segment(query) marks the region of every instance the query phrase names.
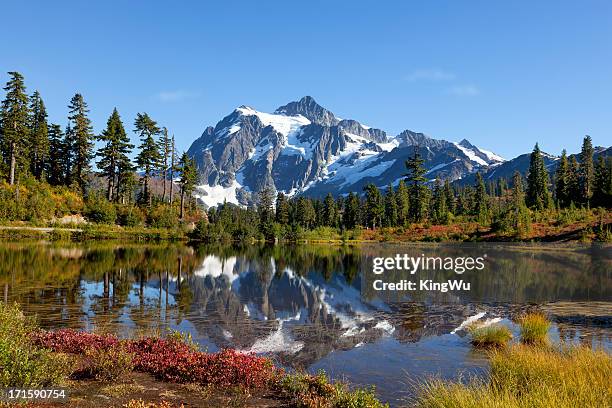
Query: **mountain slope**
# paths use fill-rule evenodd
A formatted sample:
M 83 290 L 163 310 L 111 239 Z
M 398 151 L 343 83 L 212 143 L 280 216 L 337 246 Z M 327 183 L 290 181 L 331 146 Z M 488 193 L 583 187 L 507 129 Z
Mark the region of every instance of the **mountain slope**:
M 472 145 L 466 140 L 456 143 L 431 138 L 423 134 L 407 130 L 391 138 L 382 130 L 366 126 L 355 120 L 337 118 L 333 113 L 317 104 L 313 97 L 306 97 L 279 107 L 273 114 L 261 112 L 246 106 L 240 106 L 212 127 L 208 127 L 189 149 L 188 154 L 196 160 L 200 181 L 196 195 L 209 207 L 225 201 L 246 204 L 253 200 L 253 194 L 267 186 L 290 195 L 301 194 L 321 196 L 330 192 L 335 195 L 361 190 L 370 181 L 381 187 L 398 183 L 405 173 L 405 160 L 414 154 L 414 149 L 418 148 L 428 170 L 427 176 L 431 181 L 437 177 L 457 180 L 478 170 L 498 166 L 505 161 L 495 154 Z

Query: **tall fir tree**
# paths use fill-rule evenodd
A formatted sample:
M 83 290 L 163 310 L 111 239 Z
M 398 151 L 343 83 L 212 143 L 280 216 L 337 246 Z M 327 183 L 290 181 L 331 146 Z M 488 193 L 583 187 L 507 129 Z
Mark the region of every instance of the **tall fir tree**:
M 258 192 L 257 199 L 257 209 L 259 216 L 260 222 L 263 224 L 269 224 L 274 220 L 275 216 L 273 208 L 274 200 L 274 193 L 271 187 L 265 186 Z
M 569 159 L 567 182 L 567 197 L 568 201 L 567 205 L 570 205 L 570 203 L 576 204 L 582 202 L 580 186 L 579 173 L 579 165 L 575 155 L 574 155 Z
M 176 151 L 176 147 L 174 134 L 172 135 L 171 144 L 170 166 L 169 171 L 170 175 L 169 198 L 170 205 L 173 203 L 174 183 L 174 176 L 177 169 L 178 159 Z
M 184 152 L 182 155 L 179 163 L 181 176 L 180 181 L 180 192 L 181 196 L 180 201 L 180 219 L 184 219 L 185 198 L 190 198 L 197 183 L 197 169 L 193 160 Z
M 408 188 L 404 179 L 400 179 L 396 193 L 397 206 L 398 218 L 398 224 L 401 226 L 405 226 L 409 223 L 409 219 L 410 197 Z
M 566 207 L 570 203 L 569 194 L 569 162 L 567 156 L 566 150 L 564 149 L 561 156 L 558 167 L 555 172 L 555 194 L 557 202 L 559 207 Z
M 384 215 L 385 210 L 384 201 L 380 191 L 374 184 L 370 183 L 364 189 L 366 193 L 366 201 L 365 205 L 366 219 L 367 226 L 374 228 L 382 226 L 382 222 Z
M 13 185 L 19 173 L 27 172 L 29 167 L 28 160 L 28 120 L 29 116 L 28 103 L 28 97 L 26 93 L 23 76 L 17 72 L 8 72 L 10 79 L 4 88 L 6 95 L 0 107 L 0 133 L 2 154 L 8 176 L 9 185 Z
M 551 203 L 551 199 L 548 187 L 549 178 L 540 149 L 537 142 L 532 153 L 531 152 L 528 177 L 526 182 L 528 183 L 526 200 L 528 206 L 537 210 L 541 210 L 549 208 Z
M 420 155 L 418 146 L 415 146 L 414 151 L 414 155 L 410 159 L 406 160 L 405 164 L 408 171 L 406 175 L 407 183 L 409 185 L 410 197 L 409 213 L 412 221 L 417 223 L 422 222 L 427 218 L 427 211 L 429 203 L 429 190 L 425 184 L 427 180 L 424 176 L 427 170 L 423 167 L 424 161 Z
M 49 139 L 49 158 L 46 169 L 46 173 L 50 184 L 55 186 L 64 184 L 65 180 L 65 168 L 63 164 L 64 160 L 63 155 L 65 151 L 64 142 L 64 134 L 60 126 L 56 124 L 50 124 L 48 135 Z
M 140 150 L 136 158 L 136 162 L 139 168 L 144 172 L 143 181 L 143 193 L 141 197 L 141 201 L 149 206 L 152 204 L 152 194 L 150 190 L 151 179 L 158 168 L 161 160 L 161 155 L 155 137 L 159 134 L 160 130 L 155 121 L 151 119 L 147 113 L 138 113 L 135 122 L 135 128 L 134 132 L 137 133 L 141 141 Z M 186 164 L 181 156 L 181 170 Z
M 169 162 L 171 161 L 172 147 L 172 141 L 168 134 L 168 131 L 166 127 L 163 127 L 160 134 L 159 149 L 161 154 L 160 167 L 160 175 L 163 181 L 163 186 L 162 201 L 166 202 L 167 186 L 167 182 L 169 170 Z
M 289 222 L 290 205 L 288 200 L 286 196 L 283 192 L 278 192 L 277 195 L 275 209 L 275 216 L 276 222 L 286 226 Z
M 398 222 L 398 209 L 396 193 L 393 188 L 393 187 L 390 183 L 387 187 L 384 198 L 385 213 L 384 220 L 384 226 L 390 227 L 397 226 Z
M 33 175 L 39 180 L 46 180 L 45 172 L 49 158 L 50 143 L 48 133 L 47 112 L 43 101 L 38 91 L 35 91 L 30 100 L 29 142 L 30 170 Z
M 608 157 L 606 161 L 602 155 L 600 155 L 595 165 L 593 192 L 592 201 L 594 205 L 602 207 L 612 207 L 612 157 Z
M 129 155 L 134 147 L 130 142 L 116 107 L 108 119 L 106 128 L 98 138 L 102 145 L 96 154 L 100 159 L 97 163 L 103 177 L 107 178 L 107 199 L 112 202 L 119 198 L 120 182 L 123 181 L 121 175 L 126 171 L 132 171 L 132 167 Z
M 489 208 L 488 197 L 485 186 L 484 181 L 480 172 L 476 172 L 475 198 L 475 202 L 474 213 L 476 216 L 479 223 L 484 225 L 488 224 L 490 220 L 489 213 Z
M 446 203 L 448 210 L 451 214 L 455 214 L 456 208 L 456 202 L 455 198 L 454 191 L 448 179 L 446 179 L 444 183 L 444 192 Z
M 441 180 L 438 178 L 435 179 L 432 195 L 432 216 L 434 223 L 439 224 L 447 224 L 449 220 L 448 208 L 447 203 L 446 195 Z
M 348 196 L 346 201 L 344 215 L 343 220 L 343 224 L 346 229 L 354 229 L 359 223 L 359 215 L 360 201 L 358 196 L 351 191 Z
M 513 175 L 512 182 L 511 207 L 512 223 L 516 234 L 521 237 L 526 235 L 529 232 L 531 225 L 530 215 L 525 203 L 525 194 L 523 188 L 523 180 L 519 171 L 515 171 Z
M 323 210 L 323 225 L 332 227 L 336 227 L 337 221 L 337 212 L 336 203 L 331 193 L 328 193 L 324 201 Z
M 592 145 L 592 140 L 590 136 L 586 135 L 583 141 L 582 147 L 580 155 L 579 179 L 581 194 L 584 203 L 588 206 L 590 203 L 591 198 L 593 194 L 594 172 L 594 163 L 593 161 L 594 149 Z
M 81 192 L 85 192 L 90 171 L 90 162 L 93 157 L 94 137 L 91 122 L 87 115 L 89 112 L 87 105 L 81 94 L 77 93 L 72 98 L 69 105 L 69 121 L 71 125 L 71 143 L 70 147 L 72 154 L 70 182 L 78 184 Z

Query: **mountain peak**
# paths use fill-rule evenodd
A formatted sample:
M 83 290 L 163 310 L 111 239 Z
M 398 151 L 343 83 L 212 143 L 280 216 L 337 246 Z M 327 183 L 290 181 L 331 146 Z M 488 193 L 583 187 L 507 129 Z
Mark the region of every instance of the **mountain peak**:
M 298 101 L 291 102 L 278 108 L 275 112 L 277 114 L 282 114 L 290 116 L 302 115 L 311 121 L 311 122 L 325 126 L 331 126 L 335 125 L 339 122 L 332 112 L 329 111 L 318 104 L 312 96 L 304 96 Z

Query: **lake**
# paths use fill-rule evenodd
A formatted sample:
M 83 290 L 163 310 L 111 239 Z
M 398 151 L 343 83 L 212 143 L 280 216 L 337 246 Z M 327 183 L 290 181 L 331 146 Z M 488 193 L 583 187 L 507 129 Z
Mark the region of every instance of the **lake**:
M 553 339 L 612 349 L 612 251 L 610 246 L 571 245 L 433 244 L 365 244 L 358 246 L 310 245 L 191 246 L 183 244 L 137 244 L 110 242 L 81 243 L 12 242 L 0 244 L 0 295 L 6 301 L 17 301 L 27 315 L 36 315 L 41 326 L 50 329 L 64 327 L 111 332 L 121 336 L 162 333 L 170 328 L 191 333 L 202 348 L 212 352 L 228 347 L 271 356 L 277 363 L 291 369 L 324 370 L 333 378 L 360 385 L 375 384 L 380 398 L 395 407 L 410 397 L 415 382 L 434 376 L 451 379 L 487 373 L 486 354 L 473 350 L 464 331 L 459 329 L 469 319 L 499 319 L 519 334 L 512 320 L 530 307 L 545 310 L 554 322 L 550 334 Z M 459 275 L 452 271 L 422 271 L 417 275 L 435 280 L 459 277 L 471 283 L 471 290 L 460 292 L 376 292 L 371 283 L 376 279 L 397 280 L 408 276 L 397 268 L 378 275 L 371 272 L 374 258 L 408 253 L 417 257 L 432 254 L 458 259 L 474 254 L 486 257 L 487 267 L 480 271 L 468 271 Z

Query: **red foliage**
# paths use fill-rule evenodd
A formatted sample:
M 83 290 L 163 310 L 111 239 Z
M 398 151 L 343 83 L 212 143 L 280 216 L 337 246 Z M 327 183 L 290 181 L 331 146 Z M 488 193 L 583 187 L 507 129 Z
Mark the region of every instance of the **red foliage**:
M 276 370 L 269 359 L 249 354 L 240 353 L 234 350 L 226 349 L 216 353 L 206 353 L 195 350 L 188 345 L 178 341 L 155 338 L 146 338 L 138 340 L 127 340 L 119 341 L 115 336 L 103 336 L 71 330 L 46 331 L 35 332 L 32 337 L 35 344 L 60 352 L 82 354 L 89 349 L 101 349 L 106 350 L 121 343 L 127 350 L 135 355 L 134 362 L 135 369 L 139 371 L 149 373 L 162 380 L 176 382 L 192 382 L 205 385 L 210 384 L 222 386 L 230 386 L 239 385 L 250 388 L 263 387 L 274 377 Z
M 115 336 L 109 335 L 101 335 L 85 332 L 77 331 L 70 329 L 62 329 L 55 331 L 37 331 L 31 334 L 32 341 L 35 345 L 53 350 L 53 351 L 66 353 L 81 354 L 90 349 L 101 350 L 105 350 L 117 345 L 119 341 Z

